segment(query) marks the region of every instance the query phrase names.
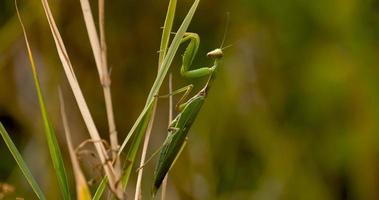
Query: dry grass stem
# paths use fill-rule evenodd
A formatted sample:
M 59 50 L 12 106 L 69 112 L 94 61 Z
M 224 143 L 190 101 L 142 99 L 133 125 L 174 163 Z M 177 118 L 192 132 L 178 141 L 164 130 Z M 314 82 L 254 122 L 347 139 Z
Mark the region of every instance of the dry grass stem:
M 75 178 L 76 185 L 77 199 L 80 200 L 90 200 L 91 198 L 91 194 L 84 175 L 80 167 L 80 165 L 75 151 L 73 147 L 71 136 L 71 133 L 68 124 L 64 101 L 63 96 L 61 90 L 59 90 L 60 108 L 62 121 L 65 133 L 68 149 L 72 165 Z
M 81 5 L 86 26 L 92 49 L 100 80 L 103 88 L 103 92 L 107 116 L 111 147 L 112 147 L 112 156 L 115 161 L 116 159 L 115 168 L 116 176 L 119 177 L 121 173 L 121 169 L 119 159 L 116 152 L 119 147 L 115 122 L 114 115 L 113 106 L 110 87 L 111 81 L 109 71 L 107 64 L 107 48 L 105 36 L 105 13 L 104 9 L 105 5 L 104 0 L 99 0 L 98 8 L 99 16 L 99 25 L 100 39 L 99 39 L 91 10 L 90 5 L 88 0 L 81 0 Z

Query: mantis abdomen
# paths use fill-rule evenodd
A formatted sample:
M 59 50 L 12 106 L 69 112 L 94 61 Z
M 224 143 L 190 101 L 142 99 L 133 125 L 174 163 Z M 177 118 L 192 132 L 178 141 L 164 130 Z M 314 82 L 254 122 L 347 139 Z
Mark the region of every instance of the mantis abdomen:
M 169 128 L 169 134 L 165 141 L 161 150 L 157 165 L 156 166 L 154 176 L 154 183 L 153 194 L 161 185 L 163 180 L 173 164 L 181 149 L 186 139 L 188 132 L 190 128 L 197 116 L 204 102 L 205 96 L 205 92 L 201 92 L 193 98 L 189 100 L 184 108 L 180 114 L 173 121 Z

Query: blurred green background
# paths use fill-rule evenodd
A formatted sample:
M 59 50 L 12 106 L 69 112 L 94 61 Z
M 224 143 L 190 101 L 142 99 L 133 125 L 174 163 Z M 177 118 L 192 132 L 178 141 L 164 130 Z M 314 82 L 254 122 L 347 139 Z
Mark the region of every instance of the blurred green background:
M 225 24 L 225 13 L 230 12 L 231 20 L 226 44 L 233 44 L 232 48 L 225 50 L 225 65 L 220 71 L 205 105 L 189 135 L 189 144 L 171 172 L 169 180 L 168 199 L 257 199 L 322 200 L 335 199 L 364 200 L 379 199 L 379 0 L 322 0 L 316 1 L 294 0 L 202 0 L 189 29 L 199 34 L 202 41 L 195 65 L 204 66 L 212 63 L 204 54 L 220 45 Z M 156 74 L 160 36 L 168 1 L 164 0 L 106 0 L 106 30 L 109 54 L 109 64 L 112 68 L 112 88 L 116 119 L 120 139 L 123 139 L 141 110 Z M 0 120 L 8 130 L 40 183 L 51 200 L 60 198 L 47 149 L 30 67 L 26 55 L 25 45 L 12 0 L 0 0 Z M 57 130 L 61 146 L 64 150 L 67 166 L 71 167 L 67 152 L 59 114 L 57 88 L 59 84 L 63 88 L 69 108 L 70 124 L 76 145 L 89 137 L 67 84 L 40 1 L 18 1 L 35 56 L 49 111 Z M 106 117 L 102 92 L 78 0 L 49 0 L 79 80 L 99 130 L 104 138 L 108 139 Z M 28 200 L 35 198 L 4 143 L 0 141 L 0 181 L 12 184 L 16 190 L 5 198 L 23 197 Z M 148 154 L 154 152 L 164 140 L 167 127 L 168 101 L 164 99 L 159 101 L 158 113 Z M 181 59 L 178 55 L 171 70 L 174 75 L 174 89 L 193 82 L 200 88 L 204 80 L 186 80 L 178 74 Z M 143 181 L 143 193 L 149 195 L 154 164 L 149 164 L 146 168 Z M 176 29 L 193 1 L 183 0 L 178 2 Z M 101 174 L 92 166 L 97 160 L 84 157 L 83 168 L 89 176 L 95 177 Z M 127 196 L 132 198 L 135 184 L 131 183 Z M 97 10 L 97 1 L 92 1 L 93 11 Z M 167 94 L 167 83 L 160 92 Z

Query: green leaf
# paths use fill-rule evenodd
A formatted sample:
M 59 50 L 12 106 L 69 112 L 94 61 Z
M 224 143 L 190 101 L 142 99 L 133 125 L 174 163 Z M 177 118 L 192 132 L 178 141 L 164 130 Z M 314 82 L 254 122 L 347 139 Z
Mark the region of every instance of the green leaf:
M 107 177 L 105 176 L 104 176 L 97 189 L 92 199 L 93 200 L 100 200 L 101 197 L 107 185 L 108 181 Z
M 46 199 L 45 196 L 34 178 L 26 164 L 16 146 L 15 145 L 4 127 L 0 121 L 0 133 L 9 150 L 16 161 L 20 169 L 30 185 L 35 193 L 39 199 L 44 200 Z
M 167 12 L 165 21 L 162 33 L 161 43 L 160 47 L 159 56 L 159 68 L 162 63 L 167 52 L 169 42 L 173 24 L 175 18 L 175 14 L 176 10 L 177 0 L 170 0 L 168 7 L 168 11 Z
M 26 44 L 27 50 L 28 55 L 31 66 L 34 81 L 39 103 L 45 131 L 45 134 L 49 149 L 51 158 L 53 162 L 53 166 L 56 174 L 61 191 L 63 198 L 67 200 L 71 199 L 70 196 L 69 186 L 65 169 L 61 152 L 60 151 L 55 132 L 51 123 L 50 123 L 43 97 L 38 76 L 36 69 L 32 51 L 30 47 L 27 35 L 23 24 L 16 4 L 16 8 L 18 16 L 23 32 Z

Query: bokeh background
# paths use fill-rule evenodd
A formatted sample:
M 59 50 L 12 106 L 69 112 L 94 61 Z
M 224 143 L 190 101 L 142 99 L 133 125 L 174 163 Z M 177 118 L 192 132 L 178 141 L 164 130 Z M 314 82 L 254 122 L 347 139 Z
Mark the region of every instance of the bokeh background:
M 379 4 L 378 0 L 322 0 L 316 1 L 294 0 L 202 0 L 190 27 L 189 31 L 199 33 L 202 41 L 195 65 L 200 66 L 210 65 L 212 61 L 205 57 L 206 52 L 220 46 L 225 24 L 225 13 L 230 12 L 231 19 L 226 44 L 234 45 L 225 51 L 225 65 L 220 70 L 209 97 L 189 135 L 189 144 L 171 172 L 169 180 L 168 199 L 257 199 L 322 200 L 335 199 L 364 200 L 379 199 Z M 160 36 L 168 1 L 164 0 L 106 0 L 106 30 L 109 53 L 109 64 L 112 68 L 112 88 L 116 119 L 120 140 L 123 139 L 141 110 L 156 74 Z M 27 59 L 25 45 L 12 0 L 0 0 L 0 119 L 5 125 L 50 199 L 60 198 L 47 149 L 30 67 Z M 71 166 L 67 152 L 59 115 L 57 90 L 58 84 L 63 88 L 68 106 L 71 126 L 76 145 L 89 137 L 67 84 L 40 1 L 18 1 L 35 56 L 49 111 L 57 130 L 61 147 L 65 152 L 67 168 Z M 74 66 L 78 78 L 98 127 L 104 138 L 108 138 L 105 108 L 101 89 L 78 0 L 50 0 L 51 6 Z M 4 198 L 22 197 L 29 199 L 36 199 L 4 144 L 0 141 L 0 182 L 11 184 L 16 191 Z M 148 154 L 154 152 L 164 140 L 167 125 L 168 101 L 164 99 L 159 101 L 158 113 Z M 197 90 L 204 83 L 203 79 L 187 80 L 179 76 L 180 56 L 177 57 L 171 70 L 174 75 L 174 89 L 194 82 Z M 100 175 L 94 166 L 96 159 L 84 157 L 82 164 L 88 176 L 95 177 Z M 146 168 L 143 183 L 143 193 L 149 195 L 154 164 L 149 164 Z M 192 0 L 183 0 L 178 2 L 176 29 L 191 4 Z M 127 196 L 132 197 L 135 183 L 131 183 Z M 160 91 L 167 94 L 167 83 Z M 96 12 L 97 1 L 91 1 Z

